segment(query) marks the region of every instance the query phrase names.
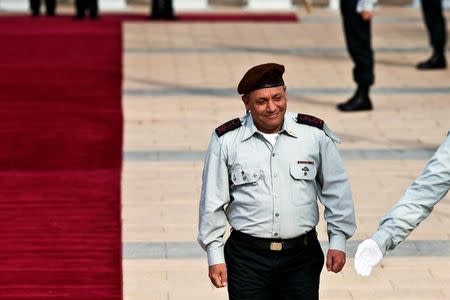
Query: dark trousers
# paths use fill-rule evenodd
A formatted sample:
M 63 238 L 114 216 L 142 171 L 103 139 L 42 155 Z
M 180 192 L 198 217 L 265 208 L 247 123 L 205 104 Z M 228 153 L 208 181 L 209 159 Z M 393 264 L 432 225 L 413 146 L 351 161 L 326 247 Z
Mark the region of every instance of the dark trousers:
M 445 18 L 443 12 L 443 7 L 442 0 L 422 0 L 421 3 L 423 17 L 428 33 L 431 45 L 435 54 L 444 54 L 447 39 L 446 24 Z
M 151 18 L 154 19 L 170 19 L 174 18 L 174 13 L 172 0 L 152 0 L 151 13 Z
M 357 0 L 340 0 L 340 6 L 344 32 L 347 49 L 354 64 L 353 73 L 353 79 L 358 85 L 365 86 L 369 86 L 373 84 L 375 79 L 374 72 L 374 55 L 371 40 L 371 21 L 364 21 L 360 15 L 356 12 Z
M 56 0 L 45 0 L 46 12 L 47 15 L 53 15 L 55 14 L 56 6 Z M 41 0 L 30 0 L 30 7 L 33 15 L 38 15 L 40 14 L 40 10 Z
M 76 17 L 81 18 L 85 17 L 86 10 L 89 10 L 89 15 L 94 18 L 98 16 L 98 1 L 96 0 L 76 0 L 75 3 L 76 13 Z
M 247 245 L 234 237 L 233 239 L 233 233 L 225 245 L 225 258 L 227 266 L 228 282 L 228 291 L 230 300 L 311 300 L 318 299 L 319 295 L 319 287 L 320 275 L 324 262 L 324 256 L 319 243 L 316 238 L 311 239 L 306 246 L 279 251 L 256 249 Z

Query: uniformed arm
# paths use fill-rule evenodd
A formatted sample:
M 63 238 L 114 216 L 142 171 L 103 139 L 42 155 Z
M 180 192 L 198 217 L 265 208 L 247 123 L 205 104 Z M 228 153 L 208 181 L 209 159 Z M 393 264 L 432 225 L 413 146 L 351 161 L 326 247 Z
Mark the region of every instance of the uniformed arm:
M 321 159 L 318 178 L 321 189 L 319 189 L 319 199 L 325 208 L 324 215 L 327 225 L 330 248 L 346 253 L 346 240 L 352 236 L 356 229 L 356 225 L 351 192 L 348 178 L 341 159 L 335 145 L 330 138 L 323 134 L 320 144 L 320 151 Z
M 202 186 L 199 210 L 199 230 L 198 241 L 201 247 L 207 251 L 208 261 L 209 265 L 221 264 L 225 262 L 223 249 L 224 243 L 223 238 L 226 228 L 226 224 L 227 220 L 225 215 L 224 206 L 229 203 L 230 198 L 229 193 L 229 184 L 228 171 L 225 157 L 222 150 L 222 146 L 216 133 L 213 133 L 211 139 L 207 153 L 205 158 L 202 179 Z
M 447 193 L 450 188 L 450 135 L 446 139 L 430 159 L 421 175 L 417 178 L 390 212 L 381 219 L 378 230 L 372 237 L 378 245 L 384 255 L 388 250 L 392 250 L 410 234 L 423 220 L 429 216 L 435 204 L 441 200 Z

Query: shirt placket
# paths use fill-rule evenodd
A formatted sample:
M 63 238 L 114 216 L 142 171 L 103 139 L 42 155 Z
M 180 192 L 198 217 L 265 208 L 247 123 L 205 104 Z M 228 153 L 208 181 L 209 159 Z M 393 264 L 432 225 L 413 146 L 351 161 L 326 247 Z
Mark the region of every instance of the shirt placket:
M 277 152 L 279 141 L 281 137 L 280 135 L 276 141 L 274 147 L 272 148 L 270 160 L 271 182 L 273 206 L 272 215 L 272 221 L 273 219 L 272 228 L 272 236 L 275 238 L 279 238 L 280 234 L 280 191 L 279 189 L 281 185 L 279 181 L 280 176 L 278 164 L 279 166 L 278 150 Z

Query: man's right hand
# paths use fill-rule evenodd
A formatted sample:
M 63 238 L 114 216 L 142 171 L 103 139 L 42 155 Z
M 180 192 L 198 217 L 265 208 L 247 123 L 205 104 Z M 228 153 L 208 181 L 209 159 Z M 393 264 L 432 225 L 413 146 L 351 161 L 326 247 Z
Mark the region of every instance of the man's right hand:
M 209 277 L 213 285 L 218 288 L 226 287 L 227 285 L 227 268 L 225 263 L 221 264 L 217 264 L 209 266 Z

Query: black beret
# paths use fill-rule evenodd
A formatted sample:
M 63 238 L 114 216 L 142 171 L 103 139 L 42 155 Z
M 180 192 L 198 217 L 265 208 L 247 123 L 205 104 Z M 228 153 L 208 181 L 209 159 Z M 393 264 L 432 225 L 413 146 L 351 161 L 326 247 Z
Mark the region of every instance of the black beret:
M 275 87 L 279 86 L 284 85 L 284 82 L 282 76 L 286 68 L 282 65 L 274 63 L 267 63 L 265 64 L 258 65 L 248 70 L 241 80 L 238 86 L 237 90 L 239 94 L 247 94 L 255 90 L 263 88 Z

